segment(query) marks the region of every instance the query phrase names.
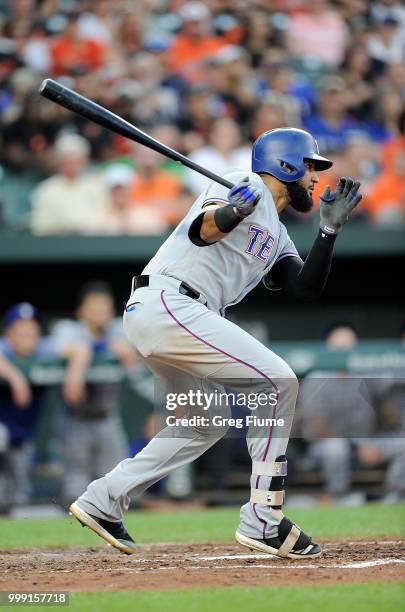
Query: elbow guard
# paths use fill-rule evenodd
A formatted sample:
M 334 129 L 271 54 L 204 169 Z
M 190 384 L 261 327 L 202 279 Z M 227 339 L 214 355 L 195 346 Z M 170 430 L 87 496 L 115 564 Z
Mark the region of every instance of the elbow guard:
M 204 215 L 206 213 L 202 213 L 197 217 L 195 218 L 191 224 L 188 232 L 188 236 L 191 242 L 196 246 L 201 247 L 210 246 L 211 243 L 205 242 L 201 237 L 201 229 L 203 221 Z

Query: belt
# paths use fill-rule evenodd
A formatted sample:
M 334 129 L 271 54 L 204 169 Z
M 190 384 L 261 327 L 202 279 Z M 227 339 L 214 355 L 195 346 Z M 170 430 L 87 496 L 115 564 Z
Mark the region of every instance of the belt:
M 195 300 L 200 300 L 201 294 L 190 287 L 184 282 L 180 282 L 178 289 L 180 293 Z M 150 283 L 150 279 L 149 275 L 141 275 L 133 277 L 133 290 L 143 287 L 148 287 Z

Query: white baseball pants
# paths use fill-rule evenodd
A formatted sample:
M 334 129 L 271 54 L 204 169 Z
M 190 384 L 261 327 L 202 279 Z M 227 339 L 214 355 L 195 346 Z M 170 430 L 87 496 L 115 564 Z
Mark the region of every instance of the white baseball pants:
M 239 530 L 248 537 L 263 538 L 276 536 L 278 521 L 266 498 L 271 483 L 273 462 L 281 455 L 285 454 L 298 391 L 298 382 L 291 368 L 279 357 L 239 327 L 210 310 L 201 302 L 179 293 L 180 281 L 168 277 L 156 275 L 150 277 L 150 286 L 135 290 L 129 299 L 124 317 L 124 328 L 128 338 L 157 376 L 168 380 L 170 390 L 202 387 L 204 391 L 224 388 L 224 380 L 240 391 L 244 388 L 247 394 L 255 389 L 277 394 L 277 405 L 265 408 L 267 417 L 285 419 L 284 427 L 273 425 L 260 430 L 260 434 L 249 431 L 247 438 L 248 449 L 252 459 L 251 500 L 242 506 Z M 92 482 L 78 501 L 81 508 L 91 514 L 110 521 L 120 521 L 129 505 L 131 495 L 139 495 L 150 486 L 177 468 L 195 460 L 226 433 L 226 427 L 166 427 L 155 436 L 144 449 L 133 458 L 125 459 L 103 477 Z M 187 415 L 204 414 L 200 408 L 188 406 Z

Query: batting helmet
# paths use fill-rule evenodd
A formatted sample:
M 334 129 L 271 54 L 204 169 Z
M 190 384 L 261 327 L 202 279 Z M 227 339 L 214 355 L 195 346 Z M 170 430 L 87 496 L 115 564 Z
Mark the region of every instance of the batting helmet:
M 284 182 L 292 182 L 297 181 L 303 177 L 306 171 L 305 162 L 310 161 L 314 163 L 315 169 L 321 171 L 332 167 L 332 162 L 326 158 L 320 156 L 317 141 L 306 131 L 294 128 L 277 128 L 263 133 L 254 141 L 252 152 L 252 172 L 269 174 Z

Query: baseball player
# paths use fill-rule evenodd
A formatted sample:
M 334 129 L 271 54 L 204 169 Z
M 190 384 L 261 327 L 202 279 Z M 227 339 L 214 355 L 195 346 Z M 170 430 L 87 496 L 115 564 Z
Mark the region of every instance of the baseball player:
M 301 259 L 278 215 L 288 206 L 304 212 L 311 210 L 313 189 L 318 180 L 317 172 L 332 167 L 331 161 L 319 155 L 318 144 L 308 132 L 293 128 L 280 128 L 263 133 L 252 145 L 252 172 L 232 170 L 222 175 L 235 185 L 231 190 L 213 183 L 197 198 L 190 210 L 139 276 L 133 279 L 132 292 L 124 314 L 124 328 L 128 337 L 157 376 L 182 389 L 200 385 L 204 391 L 228 387 L 265 391 L 277 400 L 266 408 L 272 424 L 258 432 L 257 428 L 248 432 L 247 442 L 252 461 L 251 492 L 249 502 L 242 506 L 235 540 L 247 548 L 293 559 L 312 559 L 322 554 L 321 547 L 283 514 L 284 480 L 287 473 L 286 448 L 298 390 L 298 382 L 291 368 L 276 354 L 224 317 L 225 308 L 238 302 L 261 281 L 270 290 L 283 289 L 296 298 L 309 298 L 319 295 L 325 285 L 330 269 L 334 242 L 351 212 L 361 199 L 358 182 L 346 177 L 340 178 L 333 193 L 328 186 L 320 198 L 320 230 L 305 261 Z M 134 458 L 124 460 L 103 477 L 92 482 L 87 489 L 70 507 L 70 513 L 123 553 L 132 554 L 137 546 L 121 522 L 132 495 L 139 495 L 148 487 L 174 470 L 196 459 L 225 434 L 226 426 L 216 427 L 209 425 L 166 427 Z M 201 408 L 188 405 L 186 416 L 202 414 Z

